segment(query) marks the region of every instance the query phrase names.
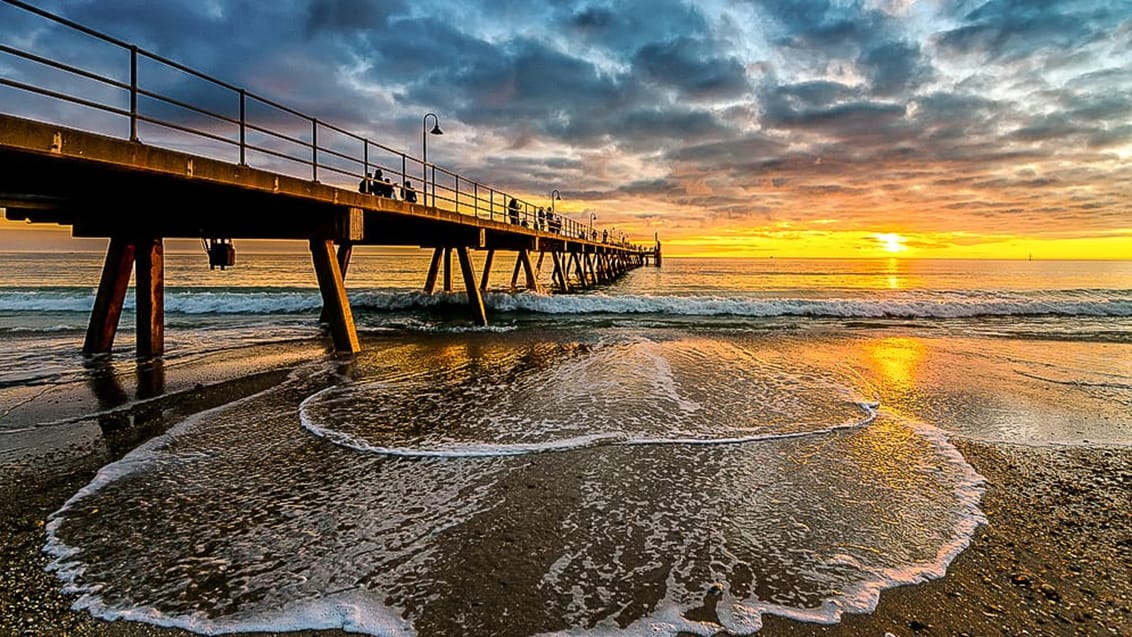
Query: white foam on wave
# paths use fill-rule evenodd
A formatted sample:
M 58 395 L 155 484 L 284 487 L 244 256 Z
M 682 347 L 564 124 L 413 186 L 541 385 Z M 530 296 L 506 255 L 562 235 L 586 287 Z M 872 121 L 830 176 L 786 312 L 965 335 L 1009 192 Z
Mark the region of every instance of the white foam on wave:
M 469 444 L 449 443 L 445 448 L 394 447 L 373 444 L 362 437 L 319 424 L 310 412 L 312 405 L 339 388 L 330 386 L 309 396 L 300 403 L 299 414 L 301 426 L 314 435 L 339 445 L 362 452 L 384 455 L 408 457 L 478 458 L 521 455 L 568 451 L 603 445 L 632 446 L 661 445 L 695 445 L 702 446 L 743 444 L 817 436 L 866 427 L 875 420 L 879 403 L 855 402 L 865 416 L 861 419 L 827 427 L 798 432 L 763 433 L 746 436 L 715 438 L 670 437 L 634 438 L 619 432 L 598 433 L 536 443 L 496 444 L 489 443 Z
M 599 314 L 648 314 L 688 316 L 880 318 L 963 318 L 993 316 L 1067 316 L 1132 317 L 1132 301 L 1116 295 L 1104 295 L 1103 291 L 1047 293 L 1040 296 L 987 292 L 976 295 L 934 291 L 906 291 L 872 298 L 820 298 L 728 296 L 614 295 L 602 293 L 567 295 L 492 292 L 485 295 L 485 304 L 494 311 L 568 315 Z M 312 313 L 321 309 L 321 298 L 316 290 L 294 289 L 230 291 L 169 289 L 166 294 L 166 313 L 197 314 L 267 314 Z M 465 292 L 429 294 L 413 290 L 351 290 L 349 295 L 353 309 L 383 312 L 433 308 L 467 303 Z M 0 291 L 0 310 L 23 312 L 89 312 L 94 303 L 93 291 Z M 132 294 L 127 296 L 124 306 L 128 311 L 134 308 Z
M 673 584 L 669 584 L 668 593 L 653 612 L 622 629 L 608 621 L 592 629 L 571 629 L 542 634 L 546 637 L 675 637 L 686 634 L 709 637 L 724 631 L 737 635 L 751 635 L 762 630 L 764 615 L 774 615 L 801 622 L 828 625 L 840 623 L 845 614 L 866 614 L 875 611 L 883 590 L 942 578 L 955 558 L 968 547 L 977 528 L 988 521 L 979 507 L 986 481 L 949 441 L 945 432 L 922 421 L 903 420 L 919 435 L 929 442 L 939 454 L 961 473 L 954 489 L 956 520 L 948 541 L 942 543 L 933 559 L 904 566 L 872 570 L 847 556 L 839 557 L 867 575 L 863 581 L 845 588 L 836 598 L 826 598 L 818 608 L 800 608 L 735 596 L 726 582 L 714 584 L 720 595 L 716 607 L 718 622 L 689 620 L 684 614 L 691 608 L 672 599 Z
M 151 607 L 114 608 L 103 604 L 97 596 L 85 595 L 72 606 L 76 610 L 85 610 L 95 617 L 108 621 L 126 620 L 141 622 L 163 627 L 184 629 L 198 634 L 209 635 L 260 632 L 264 633 L 293 632 L 307 630 L 337 630 L 381 637 L 408 637 L 416 634 L 411 625 L 400 617 L 400 611 L 358 593 L 339 593 L 322 598 L 300 600 L 275 610 L 256 612 L 245 617 L 237 615 L 213 619 L 202 614 L 170 615 Z
M 487 302 L 497 311 L 521 311 L 551 314 L 658 314 L 693 316 L 783 317 L 790 316 L 848 318 L 965 318 L 987 316 L 1055 315 L 1113 317 L 1132 316 L 1132 302 L 1104 297 L 1068 298 L 1049 297 L 1033 298 L 1017 295 L 996 296 L 989 293 L 979 297 L 944 293 L 909 292 L 904 294 L 867 299 L 855 298 L 776 298 L 732 296 L 607 295 L 602 293 L 577 295 L 507 294 L 488 294 Z
M 69 511 L 82 501 L 114 482 L 149 466 L 161 457 L 161 451 L 169 442 L 218 413 L 261 398 L 280 388 L 274 387 L 223 405 L 195 414 L 139 446 L 119 460 L 103 467 L 90 482 L 68 499 L 61 508 L 50 515 L 45 529 L 46 541 L 43 551 L 52 558 L 46 569 L 54 572 L 62 583 L 64 594 L 77 596 L 71 609 L 89 612 L 92 616 L 109 621 L 129 620 L 165 627 L 179 628 L 206 635 L 253 632 L 290 632 L 302 630 L 340 630 L 382 637 L 410 637 L 416 633 L 410 624 L 403 620 L 399 609 L 385 605 L 369 596 L 353 591 L 336 592 L 317 599 L 298 600 L 275 610 L 211 618 L 201 613 L 175 615 L 165 613 L 151 606 L 115 606 L 105 603 L 99 594 L 100 586 L 79 583 L 84 571 L 81 548 L 68 545 L 59 536 L 59 530 Z M 333 372 L 334 362 L 327 362 L 321 370 L 304 370 L 303 376 Z M 292 380 L 300 375 L 297 370 L 292 375 Z

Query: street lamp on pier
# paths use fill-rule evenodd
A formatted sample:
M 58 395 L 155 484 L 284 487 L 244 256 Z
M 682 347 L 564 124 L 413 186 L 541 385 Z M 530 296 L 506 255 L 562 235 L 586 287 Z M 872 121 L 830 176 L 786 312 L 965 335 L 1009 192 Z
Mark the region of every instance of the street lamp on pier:
M 422 120 L 422 174 L 423 172 L 422 186 L 424 197 L 423 203 L 428 203 L 428 176 L 427 172 L 428 168 L 427 155 L 427 134 L 442 135 L 443 133 L 439 126 L 439 121 L 438 116 L 434 113 L 430 112 L 425 114 Z M 434 119 L 434 126 L 430 132 L 427 128 L 427 121 L 430 116 Z M 435 207 L 435 192 L 434 190 L 432 203 Z
M 596 213 L 589 213 L 589 233 L 588 238 L 594 238 L 593 229 L 593 223 L 596 217 Z
M 561 200 L 560 193 L 558 189 L 553 189 L 550 194 L 550 210 L 552 214 L 555 210 L 555 200 Z

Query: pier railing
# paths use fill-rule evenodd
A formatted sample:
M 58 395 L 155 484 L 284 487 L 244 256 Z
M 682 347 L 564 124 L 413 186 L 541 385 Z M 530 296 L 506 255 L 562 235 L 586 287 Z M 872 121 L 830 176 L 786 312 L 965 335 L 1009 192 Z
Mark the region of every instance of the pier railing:
M 167 58 L 18 0 L 1 0 L 11 10 L 33 15 L 40 29 L 62 28 L 89 39 L 72 50 L 91 54 L 78 61 L 65 61 L 63 52 L 52 48 L 57 34 L 33 30 L 0 45 L 0 85 L 48 100 L 57 106 L 36 110 L 37 118 L 52 117 L 52 123 L 82 127 L 97 113 L 116 121 L 103 122 L 98 132 L 122 136 L 158 147 L 174 149 L 282 173 L 308 176 L 312 180 L 351 188 L 379 169 L 399 193 L 407 182 L 419 184 L 418 203 L 453 212 L 596 241 L 604 237 L 602 230 L 555 213 L 556 223 L 544 213 L 552 210 L 553 200 L 543 204 L 531 202 L 413 156 Z M 108 68 L 92 44 L 109 46 L 122 56 Z M 620 236 L 608 236 L 608 242 L 627 246 Z M 509 205 L 515 200 L 517 212 Z

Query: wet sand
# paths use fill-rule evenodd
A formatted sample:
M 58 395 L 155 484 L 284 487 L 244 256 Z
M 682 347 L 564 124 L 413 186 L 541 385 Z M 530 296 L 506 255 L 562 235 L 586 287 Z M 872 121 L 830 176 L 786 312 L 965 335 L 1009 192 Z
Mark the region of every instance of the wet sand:
M 977 531 L 970 546 L 956 558 L 943 579 L 885 591 L 874 614 L 847 615 L 839 625 L 821 626 L 767 616 L 761 635 L 1008 635 L 1132 635 L 1132 449 L 1117 447 L 1027 447 L 952 439 L 967 459 L 987 481 L 982 507 L 989 522 Z M 188 415 L 270 387 L 287 374 L 289 355 L 280 355 L 275 366 L 253 372 L 234 365 L 221 374 L 215 365 L 174 373 L 166 382 L 166 396 L 115 413 L 121 424 L 109 433 L 76 436 L 72 442 L 0 466 L 0 635 L 188 635 L 184 631 L 123 622 L 108 623 L 69 609 L 71 598 L 62 594 L 55 575 L 45 571 L 48 560 L 42 553 L 45 519 L 110 461 Z M 699 614 L 708 619 L 713 599 L 708 599 Z M 91 427 L 77 423 L 66 427 Z

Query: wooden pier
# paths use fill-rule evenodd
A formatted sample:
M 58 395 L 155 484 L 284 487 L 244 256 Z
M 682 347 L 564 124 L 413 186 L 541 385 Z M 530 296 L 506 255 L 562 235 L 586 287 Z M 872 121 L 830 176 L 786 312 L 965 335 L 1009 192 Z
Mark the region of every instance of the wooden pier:
M 163 353 L 164 238 L 289 239 L 307 242 L 324 304 L 323 316 L 339 352 L 360 350 L 344 282 L 354 245 L 417 246 L 434 250 L 430 268 L 423 276 L 425 292 L 437 292 L 440 276 L 445 293 L 453 290 L 453 252 L 456 258 L 475 324 L 488 324 L 482 294 L 488 287 L 492 269 L 504 254 L 514 259 L 511 287 L 539 291 L 542 267 L 550 266 L 554 292 L 569 292 L 611 282 L 630 269 L 658 260 L 659 252 L 654 248 L 607 243 L 539 228 L 538 218 L 517 225 L 501 212 L 473 215 L 382 197 L 116 138 L 0 114 L 0 201 L 9 220 L 70 226 L 75 237 L 107 237 L 110 243 L 82 351 L 92 354 L 111 351 L 132 270 L 136 275 L 137 357 L 154 357 Z M 486 251 L 483 273 L 477 278 L 469 251 Z
M 34 16 L 51 35 L 31 44 L 36 51 L 0 44 L 0 111 L 28 103 L 49 104 L 55 121 L 45 122 L 0 112 L 0 204 L 9 220 L 70 226 L 75 237 L 107 237 L 109 245 L 83 349 L 91 355 L 111 351 L 132 270 L 135 274 L 138 358 L 160 357 L 164 348 L 164 239 L 193 238 L 208 242 L 210 265 L 228 266 L 233 260 L 232 239 L 290 239 L 307 243 L 323 302 L 322 316 L 340 352 L 358 352 L 359 344 L 344 283 L 354 245 L 417 246 L 434 251 L 423 288 L 433 294 L 442 275 L 443 291 L 451 293 L 455 252 L 474 323 L 487 325 L 483 296 L 496 260 L 515 257 L 510 288 L 540 291 L 541 268 L 551 267 L 552 291 L 564 293 L 604 284 L 645 263 L 660 264 L 660 242 L 642 247 L 607 233 L 555 213 L 556 189 L 544 206 L 525 200 L 341 128 L 19 0 L 0 0 L 5 6 Z M 72 40 L 119 50 L 124 64 L 116 73 L 63 60 L 53 48 Z M 177 91 L 177 86 L 203 83 L 229 98 L 202 102 L 199 93 Z M 86 114 L 121 122 L 119 130 L 90 130 Z M 476 278 L 471 250 L 486 251 L 482 276 Z M 164 81 L 148 86 L 141 69 L 160 69 Z M 91 84 L 103 89 L 92 99 Z M 283 169 L 297 167 L 307 178 Z M 420 201 L 410 179 L 420 185 Z M 193 155 L 176 149 L 193 147 Z

